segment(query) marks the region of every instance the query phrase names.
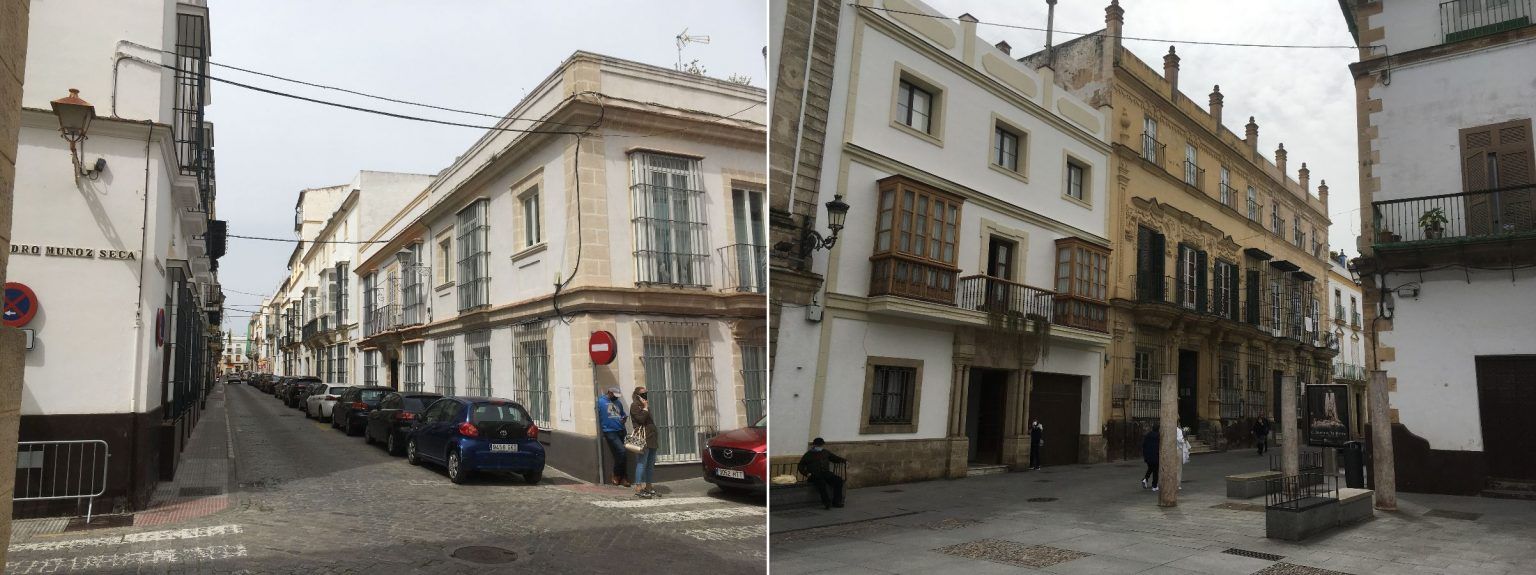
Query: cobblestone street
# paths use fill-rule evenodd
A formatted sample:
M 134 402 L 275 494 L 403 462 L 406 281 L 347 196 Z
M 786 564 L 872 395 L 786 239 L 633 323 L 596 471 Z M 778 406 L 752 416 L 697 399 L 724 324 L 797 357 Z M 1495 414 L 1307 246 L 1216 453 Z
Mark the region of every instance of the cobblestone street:
M 636 572 L 687 573 L 765 573 L 765 510 L 760 500 L 721 493 L 699 479 L 658 485 L 660 500 L 636 500 L 627 489 L 584 484 L 549 468 L 542 483 L 529 487 L 516 477 L 480 476 L 467 485 L 454 486 L 439 467 L 414 467 L 357 437 L 347 437 L 247 386 L 235 385 L 214 392 L 207 415 L 196 430 L 176 482 L 162 485 L 153 508 L 135 515 L 129 527 L 76 530 L 61 520 L 17 522 L 6 567 L 6 573 L 98 572 L 111 573 L 484 573 L 507 572 L 568 573 Z M 126 518 L 100 516 L 93 523 L 127 525 Z
M 1001 474 L 851 490 L 846 508 L 826 511 L 817 508 L 774 511 L 771 538 L 774 575 L 817 573 L 1075 573 L 1367 575 L 1393 574 L 1520 575 L 1532 573 L 1536 560 L 1536 502 L 1469 497 L 1399 493 L 1399 512 L 1375 512 L 1375 518 L 1350 526 L 1338 527 L 1298 543 L 1266 539 L 1263 499 L 1227 499 L 1224 475 L 1259 470 L 1265 463 L 1247 449 L 1193 457 L 1187 466 L 1178 508 L 1159 509 L 1155 493 L 1138 486 L 1144 466 L 1137 462 L 1046 467 L 1043 471 Z

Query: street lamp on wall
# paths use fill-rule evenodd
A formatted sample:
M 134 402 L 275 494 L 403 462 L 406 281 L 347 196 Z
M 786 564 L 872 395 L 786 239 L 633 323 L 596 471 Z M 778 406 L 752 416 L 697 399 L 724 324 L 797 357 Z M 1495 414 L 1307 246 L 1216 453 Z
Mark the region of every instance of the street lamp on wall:
M 50 104 L 60 123 L 61 137 L 69 143 L 72 161 L 76 176 L 87 176 L 95 179 L 105 167 L 106 163 L 104 159 L 98 159 L 89 170 L 82 166 L 83 143 L 87 138 L 88 130 L 96 115 L 93 105 L 79 97 L 79 89 L 70 88 L 67 96 L 51 101 Z
M 823 236 L 817 231 L 807 228 L 800 243 L 800 257 L 807 257 L 813 252 L 820 249 L 830 249 L 835 245 L 840 231 L 844 226 L 850 205 L 842 201 L 842 195 L 835 195 L 833 199 L 825 204 L 827 212 L 827 226 L 830 232 L 829 236 Z

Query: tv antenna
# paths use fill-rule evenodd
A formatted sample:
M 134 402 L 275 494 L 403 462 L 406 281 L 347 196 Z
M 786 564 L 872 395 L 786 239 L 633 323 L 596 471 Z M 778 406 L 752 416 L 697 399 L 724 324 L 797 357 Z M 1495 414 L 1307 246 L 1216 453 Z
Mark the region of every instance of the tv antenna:
M 682 52 L 685 46 L 691 43 L 710 44 L 710 37 L 706 35 L 689 35 L 687 27 L 676 36 L 676 42 L 678 55 L 677 66 L 677 71 L 683 71 Z

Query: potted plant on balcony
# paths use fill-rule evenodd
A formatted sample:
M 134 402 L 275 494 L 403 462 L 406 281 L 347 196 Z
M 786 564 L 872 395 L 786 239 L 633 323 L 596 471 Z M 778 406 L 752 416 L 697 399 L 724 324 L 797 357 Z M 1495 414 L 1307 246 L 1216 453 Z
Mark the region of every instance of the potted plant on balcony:
M 1426 211 L 1420 216 L 1418 222 L 1424 232 L 1425 239 L 1439 239 L 1443 237 L 1444 227 L 1448 220 L 1442 208 L 1437 207 Z

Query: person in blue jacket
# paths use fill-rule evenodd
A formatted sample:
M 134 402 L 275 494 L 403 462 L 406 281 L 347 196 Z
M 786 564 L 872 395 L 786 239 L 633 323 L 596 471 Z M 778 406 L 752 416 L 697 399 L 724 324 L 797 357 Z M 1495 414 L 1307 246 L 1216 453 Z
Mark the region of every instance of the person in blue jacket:
M 631 482 L 627 475 L 627 454 L 625 443 L 627 413 L 621 399 L 621 390 L 617 387 L 610 387 L 605 394 L 597 399 L 596 408 L 600 429 L 613 459 L 609 482 L 614 485 L 631 486 Z
M 1158 491 L 1158 485 L 1160 458 L 1160 437 L 1159 430 L 1155 427 L 1145 435 L 1142 447 L 1144 461 L 1148 466 L 1141 483 L 1143 489 L 1149 488 L 1148 479 L 1150 479 L 1150 488 L 1154 491 Z

